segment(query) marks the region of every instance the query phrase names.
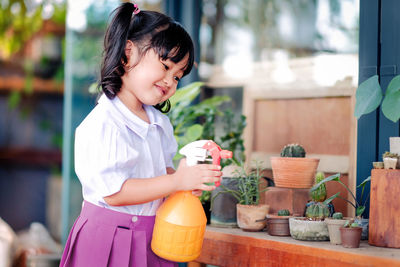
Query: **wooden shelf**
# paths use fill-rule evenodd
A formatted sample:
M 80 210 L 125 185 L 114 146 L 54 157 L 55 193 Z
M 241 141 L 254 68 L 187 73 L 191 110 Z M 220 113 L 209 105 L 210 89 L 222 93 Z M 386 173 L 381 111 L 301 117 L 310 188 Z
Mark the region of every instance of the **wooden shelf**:
M 34 78 L 33 83 L 34 93 L 40 93 L 59 94 L 63 94 L 64 88 L 63 83 L 58 83 L 53 80 L 46 80 L 38 78 Z M 0 91 L 22 91 L 25 87 L 25 80 L 23 77 L 15 76 L 8 77 L 0 77 Z
M 341 245 L 333 245 L 328 241 L 302 241 L 296 240 L 290 237 L 283 237 L 271 236 L 264 232 L 245 232 L 240 229 L 220 228 L 207 226 L 201 256 L 195 261 L 198 263 L 232 267 L 237 266 L 330 266 L 335 267 L 342 266 L 400 266 L 400 250 L 398 249 L 376 247 L 368 245 L 367 241 L 361 241 L 360 248 L 354 249 L 343 248 Z
M 41 167 L 47 167 L 53 165 L 61 165 L 62 159 L 62 155 L 60 150 L 56 149 L 48 149 L 26 148 L 0 148 L 0 164 L 2 165 L 19 164 L 36 166 Z

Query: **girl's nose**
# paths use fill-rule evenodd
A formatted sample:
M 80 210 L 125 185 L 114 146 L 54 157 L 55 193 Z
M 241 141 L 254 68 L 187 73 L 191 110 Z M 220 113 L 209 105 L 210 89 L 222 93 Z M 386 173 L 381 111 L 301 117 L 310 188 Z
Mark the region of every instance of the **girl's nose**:
M 169 74 L 166 74 L 164 77 L 163 81 L 166 86 L 170 87 L 172 85 L 173 81 L 173 76 Z

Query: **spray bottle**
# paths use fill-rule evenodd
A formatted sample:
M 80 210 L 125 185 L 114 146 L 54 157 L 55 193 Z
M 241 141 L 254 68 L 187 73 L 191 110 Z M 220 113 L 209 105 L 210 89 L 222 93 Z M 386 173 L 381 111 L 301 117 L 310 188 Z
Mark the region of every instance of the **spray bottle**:
M 165 202 L 157 210 L 151 245 L 153 252 L 159 256 L 165 259 L 177 262 L 187 262 L 192 261 L 200 255 L 207 221 L 204 210 L 198 197 L 194 196 L 191 191 L 180 191 L 169 196 Z M 182 148 L 179 152 L 187 158 L 186 162 L 188 166 L 192 166 L 202 162 L 208 161 L 207 157 L 211 155 L 213 164 L 220 165 L 221 158 L 232 158 L 232 152 L 227 150 L 223 150 L 214 142 L 210 140 L 200 140 L 188 144 Z M 219 186 L 219 182 L 217 182 L 215 186 Z

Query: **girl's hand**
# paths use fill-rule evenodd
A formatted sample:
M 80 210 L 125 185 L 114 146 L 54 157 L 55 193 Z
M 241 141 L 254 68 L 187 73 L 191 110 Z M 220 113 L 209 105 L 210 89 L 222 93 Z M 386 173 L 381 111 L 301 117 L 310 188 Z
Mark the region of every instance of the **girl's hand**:
M 195 197 L 200 197 L 201 196 L 203 191 L 201 190 L 196 189 L 192 191 L 192 195 L 197 196 Z
M 198 191 L 198 190 L 205 191 L 211 191 L 215 189 L 215 185 L 207 185 L 204 183 L 214 183 L 220 181 L 222 173 L 220 165 L 202 164 L 191 166 L 186 166 L 186 159 L 182 159 L 176 172 L 172 174 L 174 182 L 176 186 L 176 191 L 187 191 L 191 190 Z

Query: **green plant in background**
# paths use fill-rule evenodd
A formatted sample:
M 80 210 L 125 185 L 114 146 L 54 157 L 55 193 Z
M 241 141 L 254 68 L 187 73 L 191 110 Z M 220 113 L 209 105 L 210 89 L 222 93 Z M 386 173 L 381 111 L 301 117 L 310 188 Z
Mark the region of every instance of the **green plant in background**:
M 246 123 L 246 118 L 242 115 L 237 119 L 230 108 L 220 111 L 221 104 L 231 102 L 230 96 L 216 96 L 201 101 L 195 104 L 195 101 L 201 92 L 202 82 L 194 82 L 182 88 L 178 89 L 176 93 L 170 98 L 171 104 L 171 110 L 168 115 L 174 128 L 174 134 L 178 144 L 178 149 L 191 142 L 202 139 L 207 140 L 214 140 L 221 148 L 229 150 L 233 152 L 233 156 L 231 160 L 227 160 L 221 161 L 221 167 L 225 166 L 229 164 L 233 161 L 237 164 L 244 160 L 244 149 L 242 136 Z M 223 127 L 223 135 L 216 134 L 216 124 L 218 123 Z M 176 154 L 175 160 L 180 159 L 183 155 Z
M 369 192 L 365 199 L 363 199 L 365 187 L 365 185 L 371 180 L 371 176 L 368 177 L 357 186 L 357 188 L 361 188 L 361 193 L 359 202 L 353 193 L 340 179 L 340 173 L 337 173 L 326 178 L 321 181 L 313 186 L 310 190 L 311 192 L 317 190 L 319 186 L 326 183 L 327 182 L 331 181 L 335 181 L 341 184 L 350 194 L 354 201 L 354 203 L 346 199 L 341 197 L 339 192 L 329 198 L 330 199 L 332 199 L 336 197 L 340 198 L 344 200 L 354 207 L 356 210 L 356 217 L 361 218 L 365 210 L 365 205 L 369 197 Z
M 305 157 L 306 153 L 304 148 L 298 144 L 289 144 L 285 146 L 284 146 L 280 154 L 281 157 Z
M 390 82 L 384 94 L 380 84 L 378 75 L 375 75 L 362 82 L 359 86 L 356 91 L 356 103 L 354 112 L 354 116 L 358 119 L 363 115 L 371 112 L 375 110 L 380 106 L 385 117 L 393 122 L 397 122 L 400 117 L 400 109 L 398 108 L 400 105 L 400 75 L 395 76 Z
M 349 228 L 360 227 L 360 225 L 358 223 L 350 221 L 351 220 L 347 220 L 343 226 L 345 228 Z
M 63 25 L 65 22 L 66 6 L 65 1 L 57 1 L 53 0 L 47 1 L 35 1 L 15 0 L 1 1 L 0 18 L 0 50 L 1 52 L 0 57 L 7 59 L 11 57 L 12 54 L 20 50 L 25 42 L 41 29 L 44 20 L 49 19 L 58 24 Z
M 316 190 L 312 191 L 310 191 L 310 195 L 313 201 L 317 202 L 321 202 L 325 200 L 327 196 L 326 187 L 326 185 L 325 184 L 321 184 Z M 315 177 L 315 182 L 316 184 L 322 181 L 325 177 L 323 172 L 318 172 Z
M 321 202 L 317 202 L 308 206 L 306 210 L 306 217 L 311 220 L 322 220 L 327 217 L 329 217 L 330 213 L 329 209 L 327 205 L 329 203 Z
M 221 168 L 234 162 L 237 166 L 245 160 L 244 153 L 244 148 L 242 136 L 246 123 L 246 117 L 242 115 L 235 117 L 231 109 L 219 110 L 222 104 L 231 102 L 230 96 L 215 96 L 196 103 L 196 100 L 200 94 L 202 85 L 205 83 L 199 82 L 194 82 L 177 90 L 175 94 L 170 98 L 171 104 L 171 109 L 168 115 L 173 126 L 174 130 L 174 134 L 178 144 L 178 150 L 189 143 L 198 140 L 214 140 L 221 148 L 229 150 L 233 152 L 233 159 L 226 159 L 221 161 Z M 203 191 L 200 200 L 203 204 L 211 199 L 211 191 Z M 223 133 L 220 135 L 216 134 L 216 124 L 222 125 Z M 174 159 L 179 160 L 183 156 L 177 153 Z
M 238 204 L 247 205 L 258 205 L 260 198 L 260 193 L 261 193 L 267 190 L 267 188 L 260 190 L 260 185 L 262 181 L 262 170 L 260 162 L 256 162 L 256 169 L 248 170 L 247 171 L 242 162 L 241 164 L 234 174 L 234 177 L 230 178 L 237 180 L 237 189 L 229 189 L 222 185 L 223 190 L 219 191 L 211 200 L 215 199 L 219 194 L 224 193 L 228 193 L 235 197 L 238 201 Z
M 399 158 L 399 155 L 396 153 L 392 153 L 388 151 L 386 151 L 382 154 L 382 158 Z
M 332 216 L 333 219 L 343 219 L 343 214 L 340 212 L 335 212 Z
M 280 216 L 288 216 L 290 215 L 290 211 L 287 209 L 280 209 L 282 210 L 278 210 L 277 215 Z

